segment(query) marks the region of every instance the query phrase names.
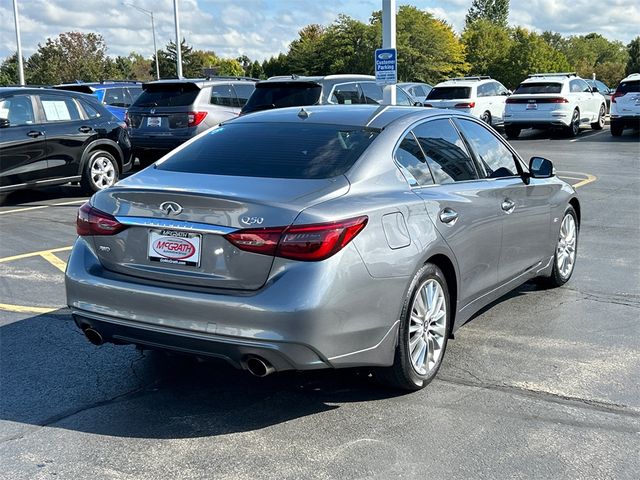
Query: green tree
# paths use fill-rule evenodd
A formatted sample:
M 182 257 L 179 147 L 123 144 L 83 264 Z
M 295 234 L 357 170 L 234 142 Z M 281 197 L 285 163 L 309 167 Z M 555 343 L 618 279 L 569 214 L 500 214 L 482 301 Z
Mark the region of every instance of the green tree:
M 6 58 L 0 65 L 0 86 L 15 85 L 19 83 L 18 62 L 17 53 L 14 54 Z
M 373 59 L 374 50 L 380 45 L 378 38 L 376 26 L 366 24 L 345 15 L 340 15 L 337 20 L 326 29 L 321 37 L 313 67 L 308 73 L 313 74 L 332 74 L 349 73 L 372 74 L 374 70 Z
M 633 73 L 640 73 L 640 36 L 636 36 L 627 46 L 628 55 L 628 59 L 625 72 L 628 76 Z
M 266 77 L 281 75 L 286 75 L 291 73 L 289 67 L 287 55 L 281 53 L 277 56 L 273 56 L 263 62 L 262 68 Z
M 202 77 L 206 58 L 210 52 L 194 51 L 192 47 L 187 44 L 184 37 L 181 42 L 182 71 L 184 78 L 195 78 Z M 175 42 L 170 41 L 164 49 L 158 50 L 158 62 L 160 69 L 160 74 L 161 78 L 177 78 L 177 48 Z M 150 74 L 155 75 L 155 57 L 151 63 Z
M 462 35 L 462 41 L 465 47 L 466 55 L 466 61 L 470 64 L 469 75 L 488 75 L 501 81 L 500 75 L 505 71 L 504 65 L 508 62 L 508 56 L 512 44 L 512 40 L 507 29 L 491 21 L 481 18 L 467 25 Z
M 317 24 L 309 24 L 298 32 L 299 38 L 295 40 L 290 44 L 287 56 L 287 62 L 290 69 L 290 73 L 294 73 L 302 75 L 310 75 L 319 74 L 319 71 L 324 67 L 323 62 L 327 57 L 322 50 L 325 33 L 325 28 Z
M 616 84 L 624 75 L 628 59 L 628 50 L 620 41 L 610 41 L 598 33 L 591 33 L 587 35 L 570 37 L 561 49 L 568 60 L 571 68 L 584 78 L 590 78 L 594 72 L 599 79 L 608 84 Z
M 250 71 L 248 76 L 253 78 L 260 79 L 266 78 L 265 75 L 264 71 L 261 64 L 260 64 L 257 60 L 252 63 Z
M 508 23 L 509 7 L 509 0 L 473 0 L 472 4 L 465 18 L 466 24 L 467 26 L 479 19 L 484 19 L 495 23 L 503 27 L 507 27 Z
M 228 59 L 218 58 L 215 65 L 218 70 L 218 75 L 225 76 L 245 76 L 245 70 L 241 64 L 235 59 Z

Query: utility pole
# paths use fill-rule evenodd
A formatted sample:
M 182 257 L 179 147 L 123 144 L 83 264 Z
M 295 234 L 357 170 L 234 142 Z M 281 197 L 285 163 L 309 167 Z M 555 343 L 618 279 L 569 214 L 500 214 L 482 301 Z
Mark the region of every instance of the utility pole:
M 174 8 L 175 36 L 176 34 L 176 46 L 177 60 L 176 58 L 177 66 L 177 76 L 179 79 L 183 77 L 182 72 L 182 66 L 181 43 L 179 23 L 179 15 L 178 0 L 173 0 Z
M 22 53 L 20 32 L 19 19 L 17 0 L 13 0 L 13 1 L 15 28 L 17 48 L 18 71 L 19 73 L 19 83 L 22 87 L 25 85 L 24 70 Z
M 396 0 L 382 0 L 382 14 L 383 36 L 383 43 L 382 48 L 387 49 L 396 48 Z M 396 84 L 391 85 L 385 85 L 383 91 L 383 104 L 388 105 L 396 105 Z
M 156 79 L 160 80 L 159 64 L 158 53 L 157 49 L 155 29 L 154 18 L 154 12 L 142 8 L 130 3 L 123 2 L 123 5 L 131 7 L 145 14 L 150 16 L 152 29 L 154 49 L 155 56 L 156 70 Z

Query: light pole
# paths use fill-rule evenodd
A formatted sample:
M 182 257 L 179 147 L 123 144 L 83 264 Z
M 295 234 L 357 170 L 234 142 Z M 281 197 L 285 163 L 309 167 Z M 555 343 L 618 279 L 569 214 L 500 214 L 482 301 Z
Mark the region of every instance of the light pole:
M 155 28 L 153 11 L 150 11 L 129 3 L 123 2 L 123 5 L 129 6 L 145 14 L 150 16 L 152 28 L 154 49 L 155 56 L 156 70 L 156 77 L 159 81 L 160 78 L 159 63 L 157 47 L 156 42 Z
M 382 0 L 382 13 L 383 35 L 383 48 L 387 49 L 392 48 L 396 49 L 396 0 Z M 396 105 L 396 84 L 391 85 L 385 85 L 383 92 L 383 104 L 388 105 Z
M 174 8 L 175 36 L 176 34 L 176 50 L 177 56 L 176 60 L 177 66 L 177 75 L 178 79 L 182 78 L 182 65 L 181 44 L 179 22 L 179 17 L 178 0 L 173 0 Z
M 19 82 L 21 86 L 25 86 L 24 71 L 22 53 L 20 33 L 19 19 L 18 10 L 17 0 L 13 0 L 13 1 L 15 28 L 17 48 L 18 71 L 19 73 Z

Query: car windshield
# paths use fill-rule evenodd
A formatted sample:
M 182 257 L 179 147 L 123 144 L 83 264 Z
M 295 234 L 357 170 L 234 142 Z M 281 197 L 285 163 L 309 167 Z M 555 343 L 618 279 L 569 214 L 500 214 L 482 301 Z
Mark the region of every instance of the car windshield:
M 544 94 L 549 93 L 553 94 L 557 93 L 561 93 L 562 87 L 562 83 L 538 82 L 540 83 L 523 83 L 518 86 L 513 94 Z
M 256 122 L 222 125 L 174 154 L 156 166 L 161 170 L 202 174 L 296 179 L 318 179 L 329 178 L 344 174 L 378 135 L 376 131 L 357 126 L 330 125 L 324 124 L 273 123 Z
M 140 95 L 135 101 L 132 106 L 137 107 L 157 107 L 180 106 L 188 106 L 194 103 L 200 90 L 195 84 L 182 84 L 178 83 L 176 84 L 156 84 L 146 85 Z
M 429 93 L 427 97 L 428 100 L 437 100 L 460 99 L 466 99 L 470 98 L 471 91 L 471 87 L 434 87 Z
M 255 90 L 241 111 L 247 113 L 261 110 L 294 106 L 305 106 L 317 104 L 319 101 L 322 88 L 319 84 L 308 82 L 269 82 L 265 83 L 258 83 Z
M 640 92 L 640 80 L 636 80 L 632 81 L 621 82 L 616 91 L 618 93 L 624 94 L 629 93 L 636 93 Z

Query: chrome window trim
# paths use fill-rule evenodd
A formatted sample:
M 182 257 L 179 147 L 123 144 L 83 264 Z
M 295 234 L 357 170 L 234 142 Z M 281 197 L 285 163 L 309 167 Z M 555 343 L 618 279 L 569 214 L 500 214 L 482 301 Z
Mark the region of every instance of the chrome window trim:
M 132 216 L 115 216 L 116 220 L 120 223 L 127 226 L 135 226 L 151 228 L 164 228 L 174 230 L 197 232 L 202 232 L 220 235 L 225 235 L 240 230 L 237 228 L 188 221 L 168 219 L 163 219 Z

